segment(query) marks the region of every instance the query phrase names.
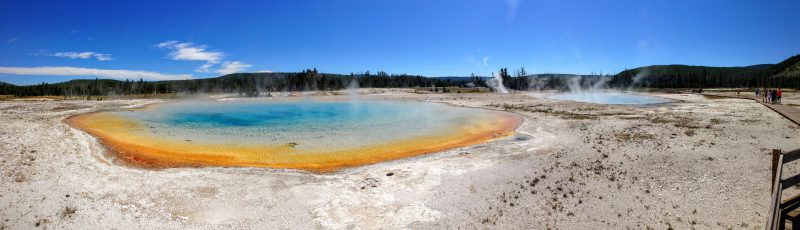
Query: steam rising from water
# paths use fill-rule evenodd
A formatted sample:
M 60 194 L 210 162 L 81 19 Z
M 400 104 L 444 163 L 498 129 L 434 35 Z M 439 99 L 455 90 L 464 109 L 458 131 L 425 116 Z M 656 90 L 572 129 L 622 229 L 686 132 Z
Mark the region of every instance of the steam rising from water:
M 547 79 L 539 77 L 530 77 L 528 82 L 530 90 L 539 91 L 543 90 L 546 86 L 547 82 L 549 79 L 550 78 Z
M 570 93 L 588 93 L 602 91 L 608 89 L 607 83 L 612 78 L 608 77 L 603 77 L 599 75 L 600 79 L 594 82 L 588 81 L 590 82 L 584 82 L 582 77 L 578 76 L 568 78 L 568 88 Z
M 646 76 L 649 75 L 649 72 L 647 68 L 645 68 L 640 71 L 633 77 L 632 81 L 628 87 L 627 87 L 626 91 L 631 91 L 633 87 L 635 87 L 640 84 L 641 80 Z
M 346 91 L 351 102 L 357 102 L 359 99 L 359 90 L 360 86 L 357 79 L 355 78 L 353 78 L 346 88 Z
M 632 80 L 631 84 L 626 88 L 622 90 L 608 87 L 608 83 L 612 78 L 608 76 L 581 76 L 565 77 L 566 93 L 555 94 L 547 97 L 553 99 L 566 100 L 602 104 L 614 104 L 635 105 L 654 104 L 670 102 L 673 100 L 664 98 L 634 93 L 630 92 L 633 87 L 637 86 L 642 79 L 649 73 L 645 70 L 637 74 Z M 531 81 L 531 84 L 542 84 L 538 81 Z
M 551 89 L 555 89 L 563 92 L 580 93 L 610 90 L 608 85 L 612 78 L 611 76 L 605 75 L 579 75 L 557 74 L 537 74 L 527 76 L 526 79 L 528 82 L 528 89 L 534 91 L 538 91 Z
M 346 104 L 351 108 L 349 112 L 352 113 L 352 111 L 360 109 L 361 105 L 360 94 L 360 85 L 357 79 L 353 78 L 350 82 L 345 90 L 348 96 L 349 103 Z
M 492 78 L 485 81 L 487 85 L 487 86 L 491 87 L 494 91 L 505 94 L 509 93 L 508 92 L 508 91 L 503 84 L 503 80 L 499 73 L 498 74 L 494 74 Z

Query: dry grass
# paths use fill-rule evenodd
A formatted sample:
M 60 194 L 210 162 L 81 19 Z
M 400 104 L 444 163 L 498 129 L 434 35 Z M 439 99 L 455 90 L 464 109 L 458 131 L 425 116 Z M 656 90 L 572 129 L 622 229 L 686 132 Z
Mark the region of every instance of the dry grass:
M 703 94 L 704 98 L 713 100 L 718 99 L 725 99 L 730 98 L 730 97 L 714 95 Z
M 692 129 L 690 129 L 684 132 L 684 134 L 688 136 L 693 136 L 695 135 L 695 131 Z
M 539 109 L 536 109 L 532 110 L 528 110 L 526 111 L 544 113 L 549 114 L 554 116 L 558 116 L 565 119 L 576 120 L 584 120 L 591 119 L 593 120 L 598 118 L 598 116 L 593 114 L 583 113 L 574 113 L 566 111 L 555 110 L 549 109 L 545 110 Z
M 676 127 L 689 128 L 695 129 L 696 128 L 701 128 L 706 127 L 700 124 L 698 124 L 696 119 L 693 119 L 685 117 L 676 116 L 671 118 L 659 116 L 655 117 L 651 117 L 649 120 L 653 123 L 658 124 L 672 124 Z
M 119 99 L 123 100 L 130 99 L 177 99 L 182 97 L 176 93 L 165 93 L 163 94 L 143 94 L 121 95 L 93 96 L 43 96 L 25 97 L 21 97 L 14 100 L 83 100 L 100 101 L 112 99 Z
M 27 175 L 21 172 L 17 172 L 12 175 L 14 179 L 15 182 L 20 183 L 26 182 L 30 180 L 29 179 Z
M 628 142 L 632 141 L 637 142 L 641 142 L 647 140 L 651 140 L 655 139 L 656 136 L 652 134 L 641 132 L 633 132 L 635 133 L 627 132 L 619 132 L 614 134 L 614 136 L 618 142 Z
M 68 206 L 63 209 L 65 210 L 62 210 L 61 215 L 62 218 L 68 219 L 73 217 L 77 211 L 77 209 L 76 207 Z
M 576 113 L 568 111 L 562 110 L 555 110 L 549 107 L 544 108 L 539 105 L 518 105 L 504 104 L 500 105 L 494 104 L 488 106 L 500 107 L 506 110 L 510 110 L 525 111 L 535 113 L 541 113 L 560 117 L 564 119 L 577 120 L 596 119 L 600 116 L 608 116 L 619 115 L 623 113 L 603 113 L 599 114 L 585 113 Z M 579 108 L 576 110 L 583 111 L 591 111 L 595 109 L 590 108 Z
M 74 104 L 59 104 L 59 105 L 53 108 L 52 111 L 62 111 L 75 110 L 79 109 L 90 108 L 89 106 L 78 106 Z
M 742 119 L 744 120 L 739 120 L 739 122 L 747 124 L 755 124 L 761 122 L 761 120 L 755 119 Z
M 491 89 L 484 87 L 465 88 L 459 87 L 444 87 L 446 88 L 448 92 L 446 93 L 490 93 Z M 434 88 L 436 89 L 430 87 L 417 87 L 413 88 L 413 93 L 421 94 L 438 93 L 442 93 L 441 89 L 443 88 L 439 87 Z
M 41 96 L 21 97 L 13 97 L 12 95 L 13 99 L 13 100 L 24 101 L 57 101 L 64 100 L 67 99 L 63 96 Z

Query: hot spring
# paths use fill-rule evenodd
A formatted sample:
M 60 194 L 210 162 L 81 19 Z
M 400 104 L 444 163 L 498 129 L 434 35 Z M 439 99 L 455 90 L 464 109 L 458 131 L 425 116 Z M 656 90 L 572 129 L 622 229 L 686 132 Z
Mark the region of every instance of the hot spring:
M 640 105 L 664 103 L 671 102 L 672 100 L 660 97 L 631 93 L 607 91 L 595 91 L 593 92 L 589 92 L 569 93 L 552 95 L 547 97 L 551 99 L 566 100 L 582 102 L 601 104 L 633 105 Z
M 511 134 L 521 122 L 521 117 L 515 114 L 481 109 L 458 107 L 435 103 L 399 101 L 209 101 L 165 103 L 133 110 L 90 113 L 71 117 L 66 122 L 96 136 L 119 156 L 128 162 L 143 166 L 160 167 L 205 166 L 244 166 L 299 169 L 315 171 L 327 171 L 414 156 L 475 144 Z

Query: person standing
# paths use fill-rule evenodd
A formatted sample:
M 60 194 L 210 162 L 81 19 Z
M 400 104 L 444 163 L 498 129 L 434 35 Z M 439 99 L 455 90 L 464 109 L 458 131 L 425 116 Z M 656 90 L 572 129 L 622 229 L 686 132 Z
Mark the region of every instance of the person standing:
M 759 90 L 757 87 L 755 90 L 755 97 L 758 98 L 759 96 Z
M 771 98 L 770 99 L 771 94 L 771 90 L 767 89 L 766 92 L 765 103 L 769 103 Z
M 776 95 L 777 97 L 777 103 L 781 104 L 779 103 L 781 103 L 782 92 L 781 88 L 778 88 L 777 91 Z
M 767 94 L 765 99 L 765 103 L 771 103 L 771 90 L 767 89 Z
M 771 98 L 770 102 L 771 104 L 775 104 L 776 100 L 777 92 L 774 88 L 772 91 L 771 89 Z

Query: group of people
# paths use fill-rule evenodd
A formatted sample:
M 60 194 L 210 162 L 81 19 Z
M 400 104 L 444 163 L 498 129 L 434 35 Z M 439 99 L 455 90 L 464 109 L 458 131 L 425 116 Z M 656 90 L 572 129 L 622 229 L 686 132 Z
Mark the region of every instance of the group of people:
M 776 103 L 780 103 L 780 100 L 782 96 L 782 91 L 780 88 L 776 89 L 766 89 L 768 88 L 758 89 L 758 87 L 755 91 L 756 98 L 761 100 L 762 102 L 767 103 L 775 104 Z

